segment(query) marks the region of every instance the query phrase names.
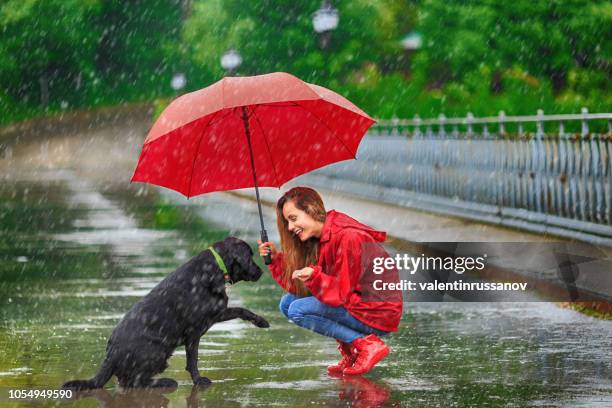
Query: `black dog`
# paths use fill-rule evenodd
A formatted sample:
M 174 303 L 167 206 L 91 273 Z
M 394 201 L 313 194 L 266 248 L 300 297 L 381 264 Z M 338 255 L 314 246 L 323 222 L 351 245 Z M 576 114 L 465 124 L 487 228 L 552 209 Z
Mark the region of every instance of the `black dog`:
M 209 378 L 201 377 L 197 367 L 199 339 L 213 324 L 237 318 L 249 321 L 258 327 L 266 328 L 270 326 L 265 319 L 243 308 L 227 308 L 228 298 L 225 292 L 226 279 L 234 283 L 242 280 L 257 281 L 263 272 L 252 260 L 253 251 L 245 242 L 232 236 L 212 246 L 222 261 L 218 262 L 212 251 L 208 249 L 193 258 L 162 281 L 127 313 L 112 332 L 107 344 L 105 357 L 97 374 L 91 380 L 77 380 L 66 382 L 62 388 L 76 390 L 102 388 L 113 374 L 117 376 L 119 385 L 126 388 L 141 387 L 177 387 L 176 380 L 164 378 L 155 380 L 151 377 L 164 371 L 168 366 L 167 361 L 177 347 L 185 345 L 188 370 L 195 385 L 210 384 Z M 227 268 L 227 277 L 221 267 L 222 263 Z

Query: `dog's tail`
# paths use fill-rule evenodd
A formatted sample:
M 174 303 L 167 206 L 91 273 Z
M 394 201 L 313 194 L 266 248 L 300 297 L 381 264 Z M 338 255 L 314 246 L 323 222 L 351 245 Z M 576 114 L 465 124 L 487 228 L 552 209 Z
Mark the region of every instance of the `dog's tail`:
M 102 363 L 102 364 L 96 375 L 90 380 L 73 380 L 67 382 L 62 385 L 62 389 L 69 389 L 77 391 L 82 390 L 94 389 L 103 388 L 105 384 L 109 381 L 114 372 L 114 366 L 111 358 L 107 355 Z

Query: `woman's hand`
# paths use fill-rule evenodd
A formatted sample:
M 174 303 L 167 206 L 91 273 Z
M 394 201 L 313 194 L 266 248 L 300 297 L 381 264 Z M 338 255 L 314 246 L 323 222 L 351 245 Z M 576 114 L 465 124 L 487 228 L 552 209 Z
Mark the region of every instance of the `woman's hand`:
M 278 252 L 273 242 L 266 242 L 264 243 L 260 240 L 257 241 L 258 244 L 259 254 L 263 257 L 269 253 L 271 256 L 272 260 L 274 259 Z
M 298 279 L 302 281 L 303 282 L 307 281 L 312 275 L 314 271 L 315 270 L 311 267 L 306 267 L 301 269 L 293 271 L 292 278 L 294 279 Z

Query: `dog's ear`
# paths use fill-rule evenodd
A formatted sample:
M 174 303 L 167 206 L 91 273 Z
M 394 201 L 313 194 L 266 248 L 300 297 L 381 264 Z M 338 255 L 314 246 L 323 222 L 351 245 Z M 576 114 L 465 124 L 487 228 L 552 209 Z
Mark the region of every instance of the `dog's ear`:
M 231 236 L 224 239 L 223 243 L 229 246 L 230 245 L 237 245 L 241 243 L 245 243 L 246 244 L 244 241 L 236 237 Z
M 251 247 L 244 240 L 234 237 L 227 237 L 223 242 L 225 247 L 227 248 L 231 248 L 231 250 L 235 251 L 239 249 L 240 248 L 248 248 L 248 252 L 251 257 L 254 253 Z

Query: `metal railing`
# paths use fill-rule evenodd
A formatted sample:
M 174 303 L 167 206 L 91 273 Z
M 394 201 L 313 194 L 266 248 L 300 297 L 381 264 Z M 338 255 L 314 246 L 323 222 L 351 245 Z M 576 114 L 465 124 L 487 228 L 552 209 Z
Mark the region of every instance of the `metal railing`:
M 612 240 L 612 113 L 589 114 L 584 108 L 581 114 L 567 115 L 545 115 L 540 109 L 535 116 L 507 116 L 502 112 L 496 117 L 475 118 L 470 113 L 464 118 L 447 118 L 442 115 L 437 119 L 381 120 L 371 130 L 360 147 L 356 163 L 345 163 L 320 170 L 318 174 L 409 192 L 407 199 L 413 203 L 424 200 L 436 203 L 447 212 L 470 213 L 478 219 L 478 214 L 485 215 L 499 223 L 563 235 L 577 236 L 590 235 Z M 427 208 L 436 211 L 436 205 Z

